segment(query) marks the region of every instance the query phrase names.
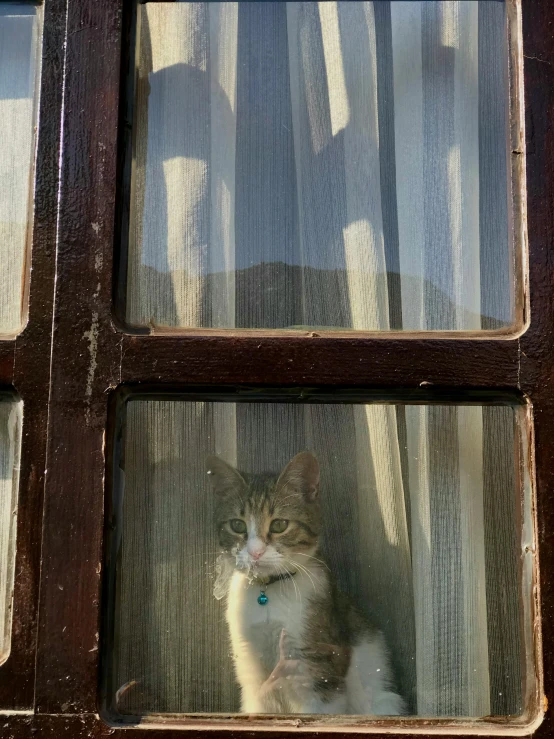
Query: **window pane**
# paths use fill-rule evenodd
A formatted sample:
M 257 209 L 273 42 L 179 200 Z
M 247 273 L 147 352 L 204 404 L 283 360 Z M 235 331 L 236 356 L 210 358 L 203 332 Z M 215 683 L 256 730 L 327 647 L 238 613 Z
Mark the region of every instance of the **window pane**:
M 22 403 L 0 396 L 0 663 L 6 660 L 10 652 L 15 547 L 16 519 L 19 471 L 19 461 L 22 412 Z
M 472 717 L 521 715 L 534 688 L 529 663 L 531 547 L 530 493 L 526 473 L 524 410 L 520 407 L 461 405 L 404 405 L 260 402 L 250 403 L 136 399 L 128 402 L 117 432 L 110 563 L 110 597 L 105 690 L 108 709 L 122 717 L 161 713 L 226 713 L 235 712 L 377 714 L 405 712 L 420 716 Z M 388 674 L 394 687 L 383 687 Z
M 11 3 L 0 3 L 0 117 L 4 132 L 0 145 L 0 254 L 3 266 L 0 272 L 0 334 L 13 335 L 21 329 L 23 321 L 24 284 L 26 256 L 32 211 L 32 171 L 35 143 L 34 120 L 37 74 L 39 65 L 40 35 L 39 9 L 35 5 Z
M 393 2 L 157 2 L 138 5 L 137 52 L 126 299 L 126 317 L 128 324 L 177 327 L 392 330 L 504 330 L 522 321 L 516 254 L 511 238 L 512 196 L 510 169 L 507 10 L 504 2 L 484 0 Z

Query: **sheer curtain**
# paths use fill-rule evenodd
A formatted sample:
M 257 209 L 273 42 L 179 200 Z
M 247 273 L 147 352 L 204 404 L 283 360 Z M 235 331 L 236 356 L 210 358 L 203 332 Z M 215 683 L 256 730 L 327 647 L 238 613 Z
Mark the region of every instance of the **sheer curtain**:
M 220 403 L 167 400 L 139 400 L 129 403 L 122 442 L 125 485 L 118 485 L 119 541 L 115 638 L 111 679 L 113 690 L 132 684 L 118 704 L 123 713 L 164 712 L 226 712 L 239 710 L 222 604 L 213 595 L 217 553 L 212 517 L 213 496 L 205 474 L 205 457 L 214 452 L 247 471 L 279 471 L 302 448 L 317 453 L 322 469 L 321 493 L 324 510 L 324 552 L 341 585 L 386 635 L 399 688 L 417 715 L 472 716 L 518 714 L 522 706 L 520 586 L 518 572 L 518 475 L 516 455 L 520 434 L 513 408 L 498 406 L 408 406 L 260 403 Z
M 156 3 L 141 5 L 126 316 L 131 324 L 265 328 L 303 326 L 418 330 L 499 328 L 513 320 L 512 265 L 508 235 L 507 118 L 505 5 L 495 0 L 392 2 L 255 3 Z M 463 716 L 520 711 L 521 685 L 514 449 L 517 443 L 513 410 L 501 407 L 170 403 L 155 401 L 129 405 L 123 526 L 116 681 L 121 686 L 141 674 L 151 693 L 128 693 L 128 710 L 192 711 L 237 709 L 225 635 L 204 569 L 214 545 L 206 507 L 203 460 L 212 450 L 249 471 L 277 469 L 302 448 L 314 449 L 321 461 L 328 497 L 326 550 L 344 588 L 356 596 L 387 635 L 401 689 L 417 714 Z M 205 617 L 200 630 L 174 605 L 184 587 Z M 194 560 L 187 560 L 182 546 L 191 538 L 184 511 L 201 521 L 193 538 Z
M 0 193 L 0 250 L 3 266 L 0 272 L 0 334 L 15 334 L 21 327 L 22 317 L 23 283 L 27 238 L 30 221 L 29 207 L 32 190 L 32 167 L 34 143 L 34 113 L 39 34 L 38 8 L 28 5 L 13 3 L 0 3 L 0 120 L 6 133 L 0 144 L 0 181 L 2 185 Z
M 513 253 L 509 239 L 507 150 L 508 100 L 505 4 L 496 0 L 381 1 L 377 2 L 267 3 L 146 3 L 140 13 L 126 318 L 133 324 L 253 328 L 321 326 L 371 330 L 475 330 L 508 326 L 514 318 Z
M 19 473 L 19 452 L 22 410 L 21 403 L 13 402 L 0 397 L 0 660 L 3 661 L 9 654 L 11 639 L 11 621 L 15 554 L 14 545 L 17 505 L 17 496 Z

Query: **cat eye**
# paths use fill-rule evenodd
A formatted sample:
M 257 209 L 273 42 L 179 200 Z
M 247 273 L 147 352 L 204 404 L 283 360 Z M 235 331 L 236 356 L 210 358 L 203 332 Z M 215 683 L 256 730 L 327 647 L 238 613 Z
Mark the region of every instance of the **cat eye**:
M 269 529 L 270 533 L 283 533 L 287 529 L 289 524 L 288 520 L 282 519 L 272 519 Z
M 247 532 L 247 527 L 244 521 L 240 519 L 233 519 L 229 521 L 232 531 L 239 534 L 243 534 Z

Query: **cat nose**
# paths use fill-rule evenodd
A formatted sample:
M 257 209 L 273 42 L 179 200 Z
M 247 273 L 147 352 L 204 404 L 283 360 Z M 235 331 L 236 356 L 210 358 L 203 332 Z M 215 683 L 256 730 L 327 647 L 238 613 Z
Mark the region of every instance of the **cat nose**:
M 248 547 L 248 551 L 253 560 L 259 560 L 265 552 L 266 548 L 263 544 L 259 544 L 261 545 L 257 545 L 250 547 Z

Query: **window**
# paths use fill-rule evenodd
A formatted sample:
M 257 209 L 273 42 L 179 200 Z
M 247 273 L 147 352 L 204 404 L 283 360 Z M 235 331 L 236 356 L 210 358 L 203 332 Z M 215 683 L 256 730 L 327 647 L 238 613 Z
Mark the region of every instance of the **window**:
M 554 596 L 550 582 L 554 425 L 552 313 L 553 145 L 550 111 L 554 105 L 554 46 L 548 30 L 554 10 L 544 2 L 476 3 L 478 34 L 483 15 L 506 17 L 506 49 L 502 56 L 492 39 L 501 27 L 490 20 L 491 43 L 478 54 L 496 63 L 503 95 L 479 95 L 479 104 L 492 106 L 484 118 L 511 123 L 511 134 L 490 140 L 480 128 L 479 150 L 501 143 L 509 149 L 494 195 L 506 203 L 504 221 L 495 200 L 479 200 L 479 257 L 485 240 L 499 248 L 492 261 L 511 298 L 502 325 L 486 324 L 485 300 L 506 301 L 506 291 L 482 292 L 481 274 L 494 274 L 488 263 L 479 259 L 479 319 L 470 328 L 426 325 L 424 332 L 409 331 L 390 306 L 391 294 L 405 299 L 400 271 L 386 277 L 389 330 L 313 321 L 216 325 L 206 313 L 197 321 L 168 322 L 147 314 L 133 322 L 128 314 L 133 225 L 137 225 L 136 174 L 132 167 L 139 111 L 135 51 L 145 27 L 134 22 L 154 7 L 112 0 L 46 0 L 43 6 L 27 5 L 44 15 L 31 250 L 27 323 L 17 336 L 0 340 L 0 390 L 23 410 L 15 526 L 11 648 L 0 668 L 0 712 L 3 728 L 15 737 L 95 735 L 177 737 L 184 729 L 249 735 L 336 732 L 454 735 L 551 735 L 553 626 L 548 618 Z M 322 448 L 294 434 L 277 437 L 264 404 L 290 415 L 319 414 L 311 434 L 335 433 L 341 458 L 357 455 L 356 478 L 374 469 L 376 459 L 396 459 L 396 484 L 410 496 L 384 496 L 413 523 L 412 495 L 422 492 L 432 470 L 452 481 L 463 467 L 479 485 L 461 486 L 442 502 L 461 504 L 447 520 L 465 521 L 473 557 L 456 560 L 459 574 L 449 580 L 437 576 L 446 599 L 467 590 L 477 598 L 464 604 L 464 630 L 472 613 L 479 612 L 477 642 L 456 637 L 444 647 L 467 668 L 473 658 L 487 663 L 489 688 L 466 687 L 427 693 L 443 702 L 407 716 L 330 717 L 298 715 L 233 715 L 237 685 L 208 658 L 190 692 L 179 666 L 202 646 L 213 622 L 207 617 L 189 651 L 170 654 L 173 640 L 156 626 L 162 648 L 158 673 L 139 683 L 154 662 L 154 643 L 133 653 L 132 639 L 167 617 L 171 633 L 180 614 L 167 602 L 168 565 L 158 570 L 165 612 L 141 611 L 129 590 L 154 598 L 148 587 L 140 589 L 139 577 L 154 581 L 151 550 L 139 546 L 145 522 L 163 529 L 162 516 L 148 518 L 140 503 L 164 504 L 168 530 L 179 529 L 181 461 L 154 464 L 140 477 L 151 461 L 172 455 L 185 434 L 179 419 L 203 402 L 207 422 L 185 437 L 196 481 L 209 453 L 246 472 L 255 460 L 239 456 L 252 446 L 288 456 L 311 445 L 321 465 L 321 495 L 329 486 Z M 235 422 L 236 456 L 209 436 L 211 414 L 222 406 L 251 416 L 248 435 Z M 356 583 L 371 542 L 352 524 L 364 554 L 350 559 L 339 550 L 349 537 L 336 537 L 337 551 L 326 553 L 346 589 Z M 375 448 L 344 432 L 346 424 L 322 422 L 333 409 L 338 413 L 374 415 L 390 420 L 376 425 Z M 412 710 L 418 689 L 401 654 L 394 654 L 394 675 Z M 395 187 L 399 187 L 396 155 L 402 138 L 383 139 L 383 130 L 396 130 L 378 116 L 380 156 L 395 154 Z M 462 426 L 468 447 L 436 459 Z M 255 23 L 263 9 L 275 16 L 283 9 L 266 2 L 241 10 Z M 375 1 L 372 15 L 379 23 L 396 2 Z M 210 678 L 216 700 L 205 702 L 197 688 Z M 339 500 L 376 504 L 356 483 L 356 494 Z M 417 538 L 407 525 L 410 557 L 417 570 Z M 455 0 L 446 9 L 453 16 L 476 10 Z M 414 467 L 412 439 L 430 455 Z M 405 12 L 431 12 L 431 4 L 402 3 Z M 467 490 L 483 496 L 482 512 L 468 505 Z M 496 220 L 508 228 L 506 240 L 486 230 Z M 377 85 L 378 111 L 386 111 L 390 100 Z M 450 316 L 468 316 L 455 298 Z M 465 587 L 484 575 L 485 591 Z M 395 454 L 380 454 L 396 433 Z M 166 535 L 163 543 L 172 554 L 179 543 Z M 133 561 L 133 547 L 145 557 L 142 569 Z M 190 613 L 197 597 L 193 591 L 184 597 Z M 390 36 L 374 35 L 380 45 L 394 37 L 391 19 Z M 520 117 L 525 92 L 526 140 Z M 282 460 L 275 458 L 266 464 L 277 473 Z M 120 535 L 122 559 L 112 557 Z M 310 13 L 309 3 L 295 6 L 298 13 Z M 333 516 L 333 527 L 353 518 Z M 335 5 L 320 9 L 328 21 Z M 434 654 L 426 635 L 423 654 Z M 513 532 L 517 563 L 507 534 Z M 450 566 L 451 548 L 441 565 Z M 420 606 L 436 607 L 433 597 Z M 528 265 L 524 246 L 529 235 Z
M 27 248 L 31 219 L 33 183 L 32 178 L 35 144 L 34 127 L 37 98 L 36 89 L 39 66 L 40 34 L 40 11 L 31 4 L 1 2 L 0 7 L 0 117 L 6 134 L 0 146 L 0 179 L 4 184 L 0 198 L 0 248 L 4 265 L 0 277 L 0 336 L 14 334 L 20 330 L 24 319 Z
M 490 331 L 512 334 L 523 326 L 519 196 L 520 176 L 511 177 L 510 154 L 520 136 L 517 95 L 510 104 L 508 68 L 518 64 L 507 38 L 514 19 L 509 3 L 487 0 L 479 2 L 393 2 L 258 3 L 150 2 L 138 5 L 136 56 L 132 71 L 132 141 L 126 186 L 131 221 L 125 220 L 122 237 L 129 242 L 121 277 L 126 323 L 151 329 L 222 328 L 322 330 Z M 509 141 L 510 117 L 515 140 Z
M 19 460 L 22 412 L 21 403 L 0 395 L 0 560 L 2 567 L 0 574 L 0 659 L 3 663 L 7 659 L 10 649 L 12 618 L 13 580 L 14 574 L 14 543 L 19 475 Z
M 131 397 L 122 407 L 118 425 L 111 510 L 109 626 L 106 632 L 106 703 L 115 721 L 164 720 L 159 714 L 224 714 L 251 711 L 298 713 L 352 713 L 397 712 L 401 694 L 407 715 L 459 717 L 520 716 L 535 687 L 529 645 L 532 568 L 531 512 L 524 407 L 504 405 L 394 405 L 351 403 L 352 398 L 306 392 L 284 404 L 274 392 L 272 402 L 222 402 L 217 396 Z M 268 507 L 288 536 L 268 533 L 267 551 L 252 565 L 243 547 L 256 526 L 263 527 L 259 506 L 267 493 Z M 352 629 L 355 653 L 342 686 L 344 637 L 338 635 L 338 608 L 347 608 L 346 596 L 363 617 Z M 284 480 L 289 462 L 301 481 L 318 474 L 318 500 Z M 380 644 L 366 634 L 365 618 L 383 633 L 389 657 L 379 646 L 372 661 L 365 655 L 366 644 Z M 395 673 L 397 695 L 386 690 L 378 679 L 388 671 Z M 336 576 L 341 593 L 334 609 L 329 578 Z M 280 665 L 279 644 L 294 656 Z M 284 475 L 273 489 L 267 471 Z M 350 687 L 357 669 L 363 686 Z M 253 601 L 241 611 L 243 596 Z

